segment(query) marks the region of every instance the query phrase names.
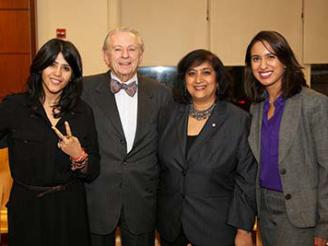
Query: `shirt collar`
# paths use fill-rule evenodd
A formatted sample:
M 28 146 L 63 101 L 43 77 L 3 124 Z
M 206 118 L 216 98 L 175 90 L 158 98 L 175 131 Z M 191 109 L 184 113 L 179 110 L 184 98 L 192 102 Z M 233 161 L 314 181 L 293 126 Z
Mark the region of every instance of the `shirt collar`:
M 129 84 L 135 81 L 137 85 L 138 83 L 138 78 L 136 73 L 132 78 L 125 82 L 124 82 L 125 84 Z M 123 83 L 112 71 L 111 74 L 111 78 L 116 80 L 120 82 L 121 83 Z
M 284 105 L 285 101 L 282 96 L 281 94 L 274 102 L 274 106 L 277 107 Z M 265 99 L 265 104 L 268 105 L 269 103 L 269 98 L 267 95 Z

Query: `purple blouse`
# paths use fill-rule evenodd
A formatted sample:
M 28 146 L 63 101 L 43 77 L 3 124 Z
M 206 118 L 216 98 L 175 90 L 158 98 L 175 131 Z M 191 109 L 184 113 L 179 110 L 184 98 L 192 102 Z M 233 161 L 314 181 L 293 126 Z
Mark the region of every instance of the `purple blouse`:
M 274 102 L 275 110 L 274 114 L 269 120 L 267 115 L 269 110 L 269 102 L 267 98 L 265 102 L 264 107 L 262 120 L 261 139 L 260 166 L 260 185 L 261 187 L 276 191 L 282 191 L 282 186 L 279 171 L 278 159 L 279 155 L 279 137 L 280 125 L 284 109 L 285 102 L 281 96 Z

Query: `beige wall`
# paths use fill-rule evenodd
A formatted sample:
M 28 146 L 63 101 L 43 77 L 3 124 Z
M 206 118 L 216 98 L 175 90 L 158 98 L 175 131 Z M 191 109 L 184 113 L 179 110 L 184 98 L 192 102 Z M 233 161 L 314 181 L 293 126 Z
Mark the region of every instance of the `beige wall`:
M 328 0 L 304 0 L 304 17 L 306 21 L 304 23 L 304 64 L 315 64 L 328 63 Z
M 37 0 L 37 47 L 39 48 L 48 40 L 55 37 L 57 28 L 66 28 L 67 35 L 66 38 L 74 43 L 80 51 L 82 57 L 85 75 L 98 73 L 106 70 L 106 66 L 104 64 L 101 51 L 103 40 L 109 29 L 109 19 L 108 14 L 110 10 L 110 1 L 106 0 Z
M 138 30 L 143 37 L 145 44 L 145 51 L 143 64 L 149 66 L 174 66 L 187 53 L 192 50 L 202 48 L 209 49 L 208 39 L 207 0 L 127 0 L 120 0 L 121 8 L 119 22 L 125 26 L 132 26 Z
M 210 17 L 211 21 L 210 32 L 211 34 L 210 47 L 212 51 L 220 56 L 225 65 L 244 65 L 244 61 L 246 48 L 252 38 L 257 33 L 262 30 L 272 30 L 277 31 L 284 35 L 293 49 L 299 61 L 302 62 L 302 11 L 302 0 L 279 0 L 269 1 L 264 4 L 262 0 L 243 1 L 243 0 L 234 1 L 228 0 L 210 0 Z
M 244 51 L 249 40 L 256 32 L 262 29 L 272 29 L 277 30 L 285 35 L 295 52 L 299 60 L 303 64 L 328 62 L 328 36 L 327 27 L 328 0 L 290 0 L 286 5 L 284 0 L 274 1 L 267 6 L 261 5 L 261 0 L 256 0 L 252 5 L 244 0 L 229 1 L 225 0 L 171 0 L 167 1 L 157 0 L 37 0 L 37 35 L 38 47 L 55 35 L 56 28 L 67 28 L 67 39 L 73 42 L 80 50 L 83 61 L 85 75 L 98 73 L 107 70 L 102 58 L 101 46 L 106 33 L 111 29 L 119 24 L 130 26 L 140 31 L 144 38 L 146 47 L 143 65 L 175 65 L 182 55 L 193 49 L 200 48 L 208 48 L 217 53 L 226 65 L 243 65 Z M 209 3 L 209 23 L 207 23 L 206 4 Z M 302 19 L 302 2 L 305 9 L 305 15 Z

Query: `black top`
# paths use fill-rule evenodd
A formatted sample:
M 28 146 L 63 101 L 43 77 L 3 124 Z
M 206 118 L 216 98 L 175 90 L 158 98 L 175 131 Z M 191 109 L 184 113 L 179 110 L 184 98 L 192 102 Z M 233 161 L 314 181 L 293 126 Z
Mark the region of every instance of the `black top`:
M 187 139 L 186 150 L 186 155 L 187 155 L 191 147 L 196 139 L 198 135 L 187 135 Z
M 53 129 L 40 102 L 31 102 L 25 93 L 8 97 L 0 105 L 0 138 L 6 135 L 8 140 L 10 169 L 13 179 L 25 184 L 37 186 L 53 186 L 61 184 L 73 183 L 64 190 L 52 193 L 40 198 L 36 196 L 39 192 L 31 190 L 14 182 L 8 203 L 9 241 L 10 245 L 88 245 L 88 228 L 84 186 L 82 181 L 92 181 L 99 173 L 99 160 L 97 138 L 92 111 L 86 103 L 79 101 L 73 112 L 65 114 L 59 121 L 56 126 L 65 135 L 64 121 L 69 122 L 73 135 L 77 137 L 89 156 L 88 169 L 86 175 L 78 171 L 72 171 L 69 157 L 57 147 L 58 138 Z

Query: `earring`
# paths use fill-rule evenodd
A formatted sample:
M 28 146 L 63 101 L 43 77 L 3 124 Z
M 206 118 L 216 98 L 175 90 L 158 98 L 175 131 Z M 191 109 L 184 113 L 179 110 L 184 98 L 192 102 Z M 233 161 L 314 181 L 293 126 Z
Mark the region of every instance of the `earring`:
M 184 81 L 184 93 L 186 97 L 188 95 L 186 83 Z
M 220 93 L 221 93 L 219 88 L 219 84 L 217 82 L 216 87 L 216 95 L 220 95 Z

